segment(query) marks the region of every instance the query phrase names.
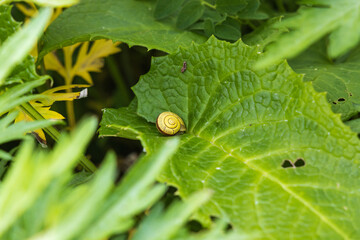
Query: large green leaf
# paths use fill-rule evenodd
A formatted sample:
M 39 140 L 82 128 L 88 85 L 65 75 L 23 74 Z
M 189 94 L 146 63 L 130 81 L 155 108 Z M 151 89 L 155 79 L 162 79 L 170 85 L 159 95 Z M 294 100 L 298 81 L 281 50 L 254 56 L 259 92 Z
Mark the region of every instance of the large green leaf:
M 275 63 L 282 58 L 286 58 L 293 57 L 330 32 L 330 41 L 328 47 L 329 56 L 333 57 L 337 57 L 345 53 L 359 42 L 360 38 L 360 1 L 356 0 L 302 0 L 298 3 L 303 3 L 305 7 L 300 7 L 296 15 L 286 19 L 276 26 L 289 28 L 290 31 L 277 40 L 275 44 L 269 46 L 268 54 L 258 63 L 257 67 L 264 66 Z
M 123 0 L 83 0 L 81 3 L 68 9 L 62 14 L 50 25 L 41 41 L 42 49 L 39 56 L 40 58 L 50 51 L 79 42 L 102 38 L 111 39 L 115 41 L 123 41 L 131 46 L 136 45 L 147 47 L 149 49 L 158 49 L 167 52 L 175 52 L 178 46 L 188 46 L 192 41 L 199 42 L 204 42 L 205 38 L 193 33 L 179 30 L 175 26 L 173 19 L 161 22 L 156 21 L 153 15 L 155 4 L 153 0 L 147 1 Z
M 217 0 L 216 3 L 216 8 L 219 12 L 228 14 L 232 15 L 232 14 L 234 15 L 245 8 L 247 5 L 248 4 L 246 0 Z
M 321 92 L 326 91 L 328 101 L 332 106 L 333 111 L 337 113 L 341 113 L 343 119 L 347 119 L 360 111 L 360 84 L 359 80 L 360 56 L 360 47 L 358 47 L 348 55 L 346 59 L 340 59 L 337 61 L 333 61 L 328 57 L 327 57 L 325 41 L 319 41 L 299 56 L 289 61 L 290 65 L 299 73 L 305 73 L 304 80 L 313 82 L 313 85 L 316 90 Z
M 294 73 L 285 62 L 260 70 L 253 70 L 254 63 L 263 56 L 257 47 L 250 47 L 239 41 L 233 44 L 211 39 L 203 45 L 193 45 L 186 49 L 180 49 L 174 54 L 159 58 L 154 58 L 149 73 L 142 77 L 134 89 L 138 102 L 137 114 L 132 108 L 105 109 L 100 130 L 100 136 L 122 136 L 140 139 L 146 151 L 150 153 L 167 138 L 157 132 L 154 122 L 159 113 L 165 111 L 175 112 L 183 118 L 188 130 L 180 136 L 180 147 L 161 175 L 160 180 L 177 187 L 180 196 L 186 199 L 192 193 L 200 189 L 209 188 L 214 190 L 214 194 L 209 203 L 203 206 L 197 217 L 203 221 L 209 216 L 219 216 L 229 220 L 235 229 L 247 232 L 256 230 L 262 233 L 266 239 L 307 239 L 311 238 L 324 239 L 355 239 L 360 237 L 360 229 L 356 226 L 360 220 L 359 199 L 359 171 L 360 147 L 358 138 L 340 119 L 339 115 L 333 114 L 325 98 L 325 93 L 317 93 L 308 82 L 302 82 L 302 75 Z M 283 160 L 294 161 L 300 158 L 305 162 L 305 166 L 296 168 L 282 168 Z M 180 73 L 183 61 L 187 61 L 187 71 Z
M 157 0 L 155 6 L 154 13 L 154 17 L 158 20 L 164 19 L 165 18 L 169 16 L 179 10 L 181 6 L 184 2 L 184 0 Z
M 200 0 L 194 0 L 187 2 L 182 8 L 179 13 L 178 18 L 177 16 L 176 26 L 181 29 L 185 29 L 187 28 L 199 20 L 202 16 L 204 12 L 205 8 L 202 4 Z
M 271 43 L 277 40 L 281 34 L 288 31 L 288 29 L 284 27 L 280 28 L 281 27 L 275 27 L 277 23 L 281 22 L 282 17 L 276 17 L 269 19 L 269 20 L 258 27 L 253 31 L 250 33 L 245 35 L 242 39 L 246 44 L 251 45 L 260 45 L 262 50 L 263 49 Z

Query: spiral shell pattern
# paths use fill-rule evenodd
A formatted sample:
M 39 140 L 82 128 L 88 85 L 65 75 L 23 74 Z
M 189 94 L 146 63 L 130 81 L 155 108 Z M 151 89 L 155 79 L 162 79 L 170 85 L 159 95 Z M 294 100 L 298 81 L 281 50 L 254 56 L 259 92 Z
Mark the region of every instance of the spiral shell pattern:
M 162 112 L 158 117 L 156 121 L 156 124 L 157 128 L 162 134 L 172 136 L 170 135 L 174 135 L 180 131 L 186 131 L 185 125 L 183 121 L 177 114 L 170 112 Z

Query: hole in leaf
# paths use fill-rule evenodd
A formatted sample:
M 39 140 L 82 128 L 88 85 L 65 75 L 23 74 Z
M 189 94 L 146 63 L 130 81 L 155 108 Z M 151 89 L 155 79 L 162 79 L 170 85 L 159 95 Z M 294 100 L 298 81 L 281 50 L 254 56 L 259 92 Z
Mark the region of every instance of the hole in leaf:
M 345 101 L 347 99 L 343 98 L 339 98 L 338 101 L 341 102 Z
M 332 103 L 336 105 L 337 104 L 334 100 Z
M 281 166 L 284 168 L 294 168 L 295 166 L 292 162 L 291 160 L 287 160 L 287 159 L 283 161 Z
M 300 158 L 298 158 L 295 162 L 295 164 L 294 162 L 295 167 L 301 167 L 305 166 L 305 162 L 304 159 Z
M 305 166 L 305 160 L 301 158 L 298 158 L 298 160 L 297 158 L 295 162 L 294 160 L 294 163 L 290 160 L 287 159 L 282 162 L 281 166 L 284 168 L 296 168 Z
M 233 230 L 233 227 L 229 222 L 226 226 L 225 231 L 228 232 L 231 230 Z
M 354 95 L 350 92 L 349 91 L 349 96 L 353 96 Z

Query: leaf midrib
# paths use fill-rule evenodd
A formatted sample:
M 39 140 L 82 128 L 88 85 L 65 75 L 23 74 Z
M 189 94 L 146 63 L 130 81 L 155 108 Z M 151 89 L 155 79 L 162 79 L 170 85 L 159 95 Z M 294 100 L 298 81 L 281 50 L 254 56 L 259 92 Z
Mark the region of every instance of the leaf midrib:
M 278 179 L 261 168 L 251 162 L 252 161 L 249 162 L 239 156 L 234 154 L 234 155 L 230 152 L 229 152 L 222 147 L 198 135 L 197 136 L 193 136 L 200 139 L 200 140 L 208 142 L 208 143 L 224 152 L 227 156 L 225 159 L 228 157 L 232 157 L 237 159 L 253 170 L 257 171 L 258 172 L 264 177 L 278 185 L 286 192 L 290 195 L 296 199 L 306 207 L 317 216 L 325 223 L 336 232 L 343 238 L 346 239 L 350 239 L 349 236 L 336 225 L 321 212 L 314 207 L 311 203 L 304 198 L 300 196 L 290 189 L 287 185 L 283 183 Z

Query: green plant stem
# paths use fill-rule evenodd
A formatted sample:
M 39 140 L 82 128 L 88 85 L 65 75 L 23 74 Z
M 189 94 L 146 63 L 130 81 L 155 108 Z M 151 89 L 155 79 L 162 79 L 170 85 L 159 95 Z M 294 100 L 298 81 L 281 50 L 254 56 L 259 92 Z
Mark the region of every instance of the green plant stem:
M 71 51 L 71 54 L 65 54 L 68 52 L 63 49 L 64 55 L 64 65 L 66 73 L 65 80 L 65 85 L 71 85 L 73 81 L 74 75 L 73 75 L 71 70 L 73 65 L 72 56 L 73 51 Z M 71 102 L 66 102 L 66 105 L 67 117 L 70 128 L 72 129 L 74 128 L 76 123 L 75 116 L 73 101 L 69 101 Z M 73 91 L 70 89 L 66 89 L 67 94 L 68 93 L 70 93 Z M 73 46 L 70 47 L 73 48 Z
M 23 103 L 25 104 L 20 105 L 20 108 L 29 116 L 34 120 L 43 120 L 45 119 L 32 105 L 28 103 Z M 58 141 L 60 134 L 53 126 L 49 126 L 49 127 L 44 128 L 44 130 L 50 137 L 56 141 Z
M 20 108 L 29 116 L 34 120 L 42 120 L 46 119 L 29 103 L 25 103 L 21 105 L 20 104 Z M 95 165 L 88 159 L 84 156 L 80 159 L 80 165 L 87 171 L 91 172 L 95 172 L 97 169 Z M 53 139 L 57 142 L 58 141 L 60 136 L 60 132 L 55 128 L 53 126 L 49 126 L 49 127 L 44 128 L 44 131 Z
M 286 10 L 285 8 L 282 0 L 276 0 L 276 4 L 279 11 L 283 13 L 287 11 Z
M 75 116 L 73 101 L 68 101 L 66 102 L 66 106 L 68 121 L 69 125 L 72 130 L 74 128 L 76 123 Z M 71 89 L 66 89 L 67 94 L 72 92 Z M 68 83 L 67 85 L 69 85 Z
M 257 28 L 250 20 L 247 20 L 246 23 L 247 24 L 254 30 Z
M 131 99 L 130 92 L 129 94 L 128 88 L 121 74 L 113 56 L 108 56 L 106 59 L 107 66 L 112 77 L 114 79 L 117 86 L 117 92 L 119 96 L 119 100 L 121 101 L 121 106 L 126 106 L 130 103 Z
M 213 9 L 216 9 L 216 5 L 213 5 L 204 0 L 202 0 L 201 3 L 202 5 L 207 6 Z

